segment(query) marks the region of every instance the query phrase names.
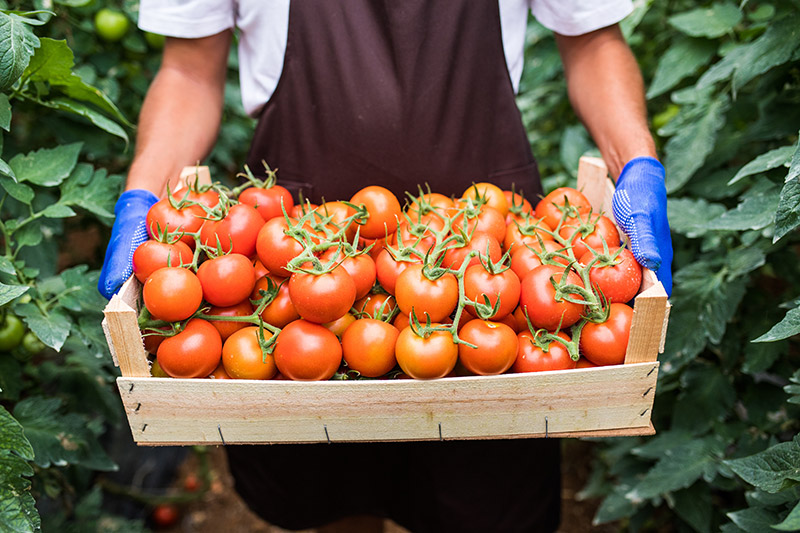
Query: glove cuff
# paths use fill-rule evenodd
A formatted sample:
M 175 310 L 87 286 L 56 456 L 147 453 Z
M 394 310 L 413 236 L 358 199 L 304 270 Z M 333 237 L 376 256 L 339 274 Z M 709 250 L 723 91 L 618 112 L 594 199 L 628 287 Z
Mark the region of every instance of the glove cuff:
M 659 160 L 653 157 L 647 156 L 643 156 L 632 159 L 625 164 L 616 182 L 617 189 L 622 186 L 624 182 L 631 180 L 637 181 L 643 179 L 659 179 L 663 183 L 665 179 L 665 169 Z
M 122 193 L 115 205 L 115 213 L 118 217 L 123 209 L 136 208 L 147 210 L 160 199 L 153 192 L 143 189 L 132 189 Z

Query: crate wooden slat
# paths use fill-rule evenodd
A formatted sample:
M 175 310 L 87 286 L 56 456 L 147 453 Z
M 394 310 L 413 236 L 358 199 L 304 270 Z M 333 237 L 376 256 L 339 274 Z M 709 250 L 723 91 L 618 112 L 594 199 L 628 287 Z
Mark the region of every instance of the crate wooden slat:
M 406 380 L 371 380 L 310 382 L 152 378 L 136 320 L 141 285 L 132 277 L 109 303 L 105 311 L 104 329 L 122 375 L 117 381 L 134 440 L 141 445 L 173 445 L 206 444 L 432 440 L 541 437 L 597 437 L 654 434 L 650 420 L 658 372 L 657 356 L 663 345 L 669 306 L 666 294 L 652 272 L 645 270 L 641 291 L 635 300 L 634 317 L 625 365 L 597 368 L 484 377 L 459 377 L 428 381 Z M 582 158 L 578 184 L 597 210 L 609 205 L 613 189 L 603 162 L 597 158 Z

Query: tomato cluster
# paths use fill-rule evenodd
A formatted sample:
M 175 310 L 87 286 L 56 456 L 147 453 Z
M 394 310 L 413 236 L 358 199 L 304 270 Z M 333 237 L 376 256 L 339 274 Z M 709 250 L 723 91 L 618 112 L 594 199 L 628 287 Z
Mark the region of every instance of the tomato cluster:
M 152 207 L 146 218 L 151 239 L 137 249 L 133 259 L 135 275 L 143 282 L 144 313 L 140 320 L 147 351 L 156 355 L 157 371 L 171 377 L 316 380 L 362 377 L 405 377 L 430 379 L 453 375 L 491 375 L 623 363 L 632 316 L 630 302 L 639 290 L 642 272 L 631 253 L 622 246 L 616 226 L 607 217 L 593 212 L 588 200 L 576 189 L 558 188 L 533 206 L 519 194 L 488 183 L 473 184 L 459 199 L 421 190 L 402 207 L 393 193 L 379 186 L 366 186 L 347 201 L 297 205 L 268 169 L 268 180 L 260 181 L 247 172 L 248 182 L 235 190 L 215 185 L 170 194 Z

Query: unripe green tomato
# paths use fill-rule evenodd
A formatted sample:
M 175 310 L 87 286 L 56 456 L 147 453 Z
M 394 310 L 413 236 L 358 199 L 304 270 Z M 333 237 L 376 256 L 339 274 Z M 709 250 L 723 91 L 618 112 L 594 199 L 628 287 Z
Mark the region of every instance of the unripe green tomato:
M 109 8 L 103 8 L 96 13 L 94 19 L 96 34 L 104 40 L 111 42 L 115 42 L 120 40 L 124 37 L 128 30 L 130 25 L 128 18 L 122 12 Z
M 0 326 L 0 351 L 9 351 L 17 347 L 23 340 L 26 330 L 25 326 L 21 320 L 13 314 L 7 313 Z
M 664 126 L 668 123 L 677 115 L 680 110 L 679 106 L 675 104 L 669 104 L 663 111 L 653 116 L 652 121 L 653 129 L 658 130 Z
M 35 355 L 43 351 L 46 347 L 44 343 L 32 332 L 28 331 L 24 336 L 22 342 L 22 347 L 27 354 L 31 355 Z
M 159 50 L 163 48 L 165 43 L 166 37 L 163 35 L 158 34 L 149 32 L 144 32 L 144 36 L 145 40 L 150 47 L 154 49 Z

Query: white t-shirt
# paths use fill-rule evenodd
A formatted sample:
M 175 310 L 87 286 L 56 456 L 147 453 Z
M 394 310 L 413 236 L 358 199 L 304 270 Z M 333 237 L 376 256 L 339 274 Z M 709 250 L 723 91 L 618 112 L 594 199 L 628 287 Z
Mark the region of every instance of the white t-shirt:
M 239 45 L 239 62 L 241 91 L 244 108 L 250 115 L 256 115 L 275 90 L 282 71 L 288 34 L 289 0 L 140 0 L 139 26 L 142 30 L 174 37 L 195 38 L 213 35 L 235 26 L 241 30 Z M 527 15 L 529 9 L 540 23 L 554 32 L 565 35 L 578 35 L 617 23 L 634 9 L 630 0 L 498 0 L 504 49 L 509 74 L 516 92 L 522 72 Z

